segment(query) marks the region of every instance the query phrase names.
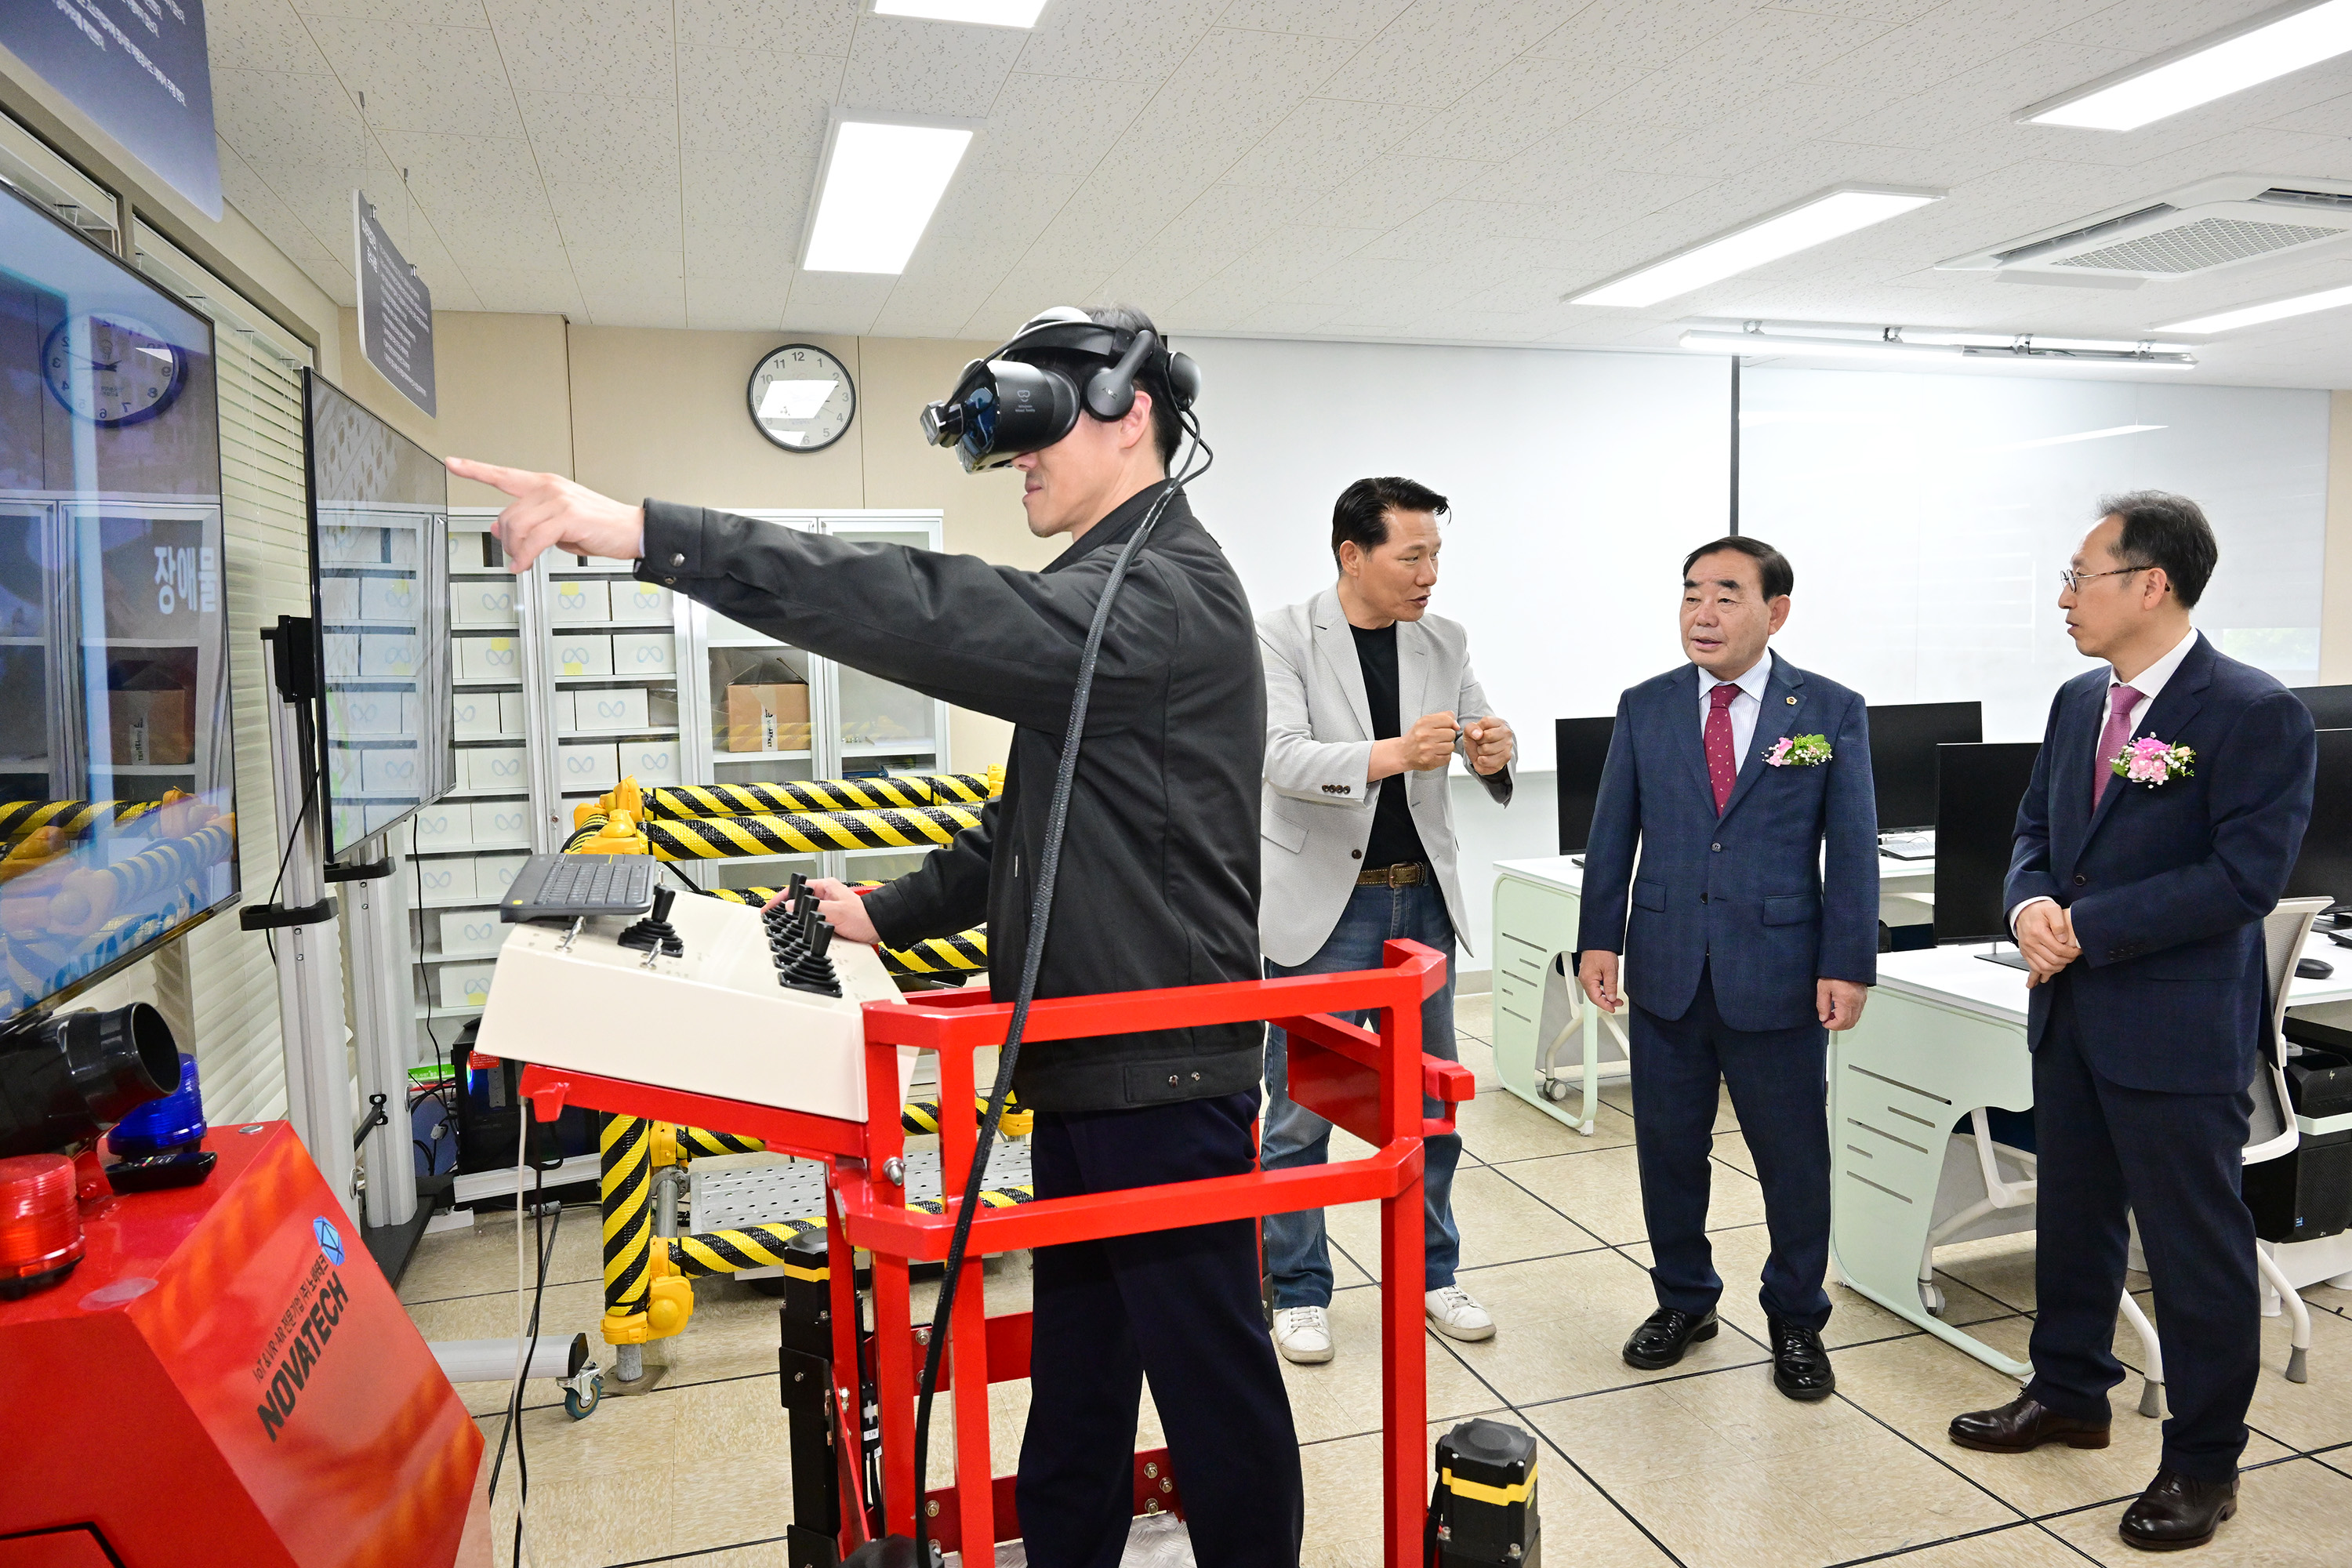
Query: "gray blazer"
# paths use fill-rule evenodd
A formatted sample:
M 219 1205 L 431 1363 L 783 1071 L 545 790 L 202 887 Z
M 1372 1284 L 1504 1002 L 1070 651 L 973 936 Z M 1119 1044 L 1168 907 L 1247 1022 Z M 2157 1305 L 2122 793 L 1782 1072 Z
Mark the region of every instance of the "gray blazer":
M 1262 615 L 1257 623 L 1266 688 L 1265 773 L 1262 799 L 1261 945 L 1267 960 L 1288 967 L 1307 963 L 1328 938 L 1355 887 L 1374 817 L 1379 785 L 1367 781 L 1374 731 L 1355 643 L 1333 588 L 1312 599 Z M 1492 711 L 1468 662 L 1466 632 L 1459 624 L 1433 616 L 1397 625 L 1402 728 L 1426 712 L 1450 710 L 1461 718 L 1486 716 Z M 1410 809 L 1458 935 L 1467 930 L 1457 871 L 1446 771 L 1403 774 Z M 1507 805 L 1513 788 L 1508 767 L 1479 779 L 1495 801 Z

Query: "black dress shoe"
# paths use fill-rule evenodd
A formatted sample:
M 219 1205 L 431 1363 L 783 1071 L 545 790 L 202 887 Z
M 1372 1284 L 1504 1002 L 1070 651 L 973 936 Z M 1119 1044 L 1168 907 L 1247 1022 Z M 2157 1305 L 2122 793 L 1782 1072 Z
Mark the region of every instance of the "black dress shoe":
M 2026 1453 L 2043 1443 L 2062 1440 L 2073 1448 L 2097 1449 L 2109 1446 L 2109 1426 L 2056 1415 L 2032 1398 L 2022 1395 L 1998 1409 L 1966 1413 L 1952 1419 L 1948 1435 L 1958 1446 L 1987 1452 L 2011 1454 Z
M 1827 1397 L 1835 1390 L 1835 1375 L 1818 1331 L 1772 1318 L 1769 1321 L 1773 1354 L 1773 1383 L 1784 1395 L 1801 1402 L 1814 1402 Z
M 2122 1518 L 2118 1531 L 2126 1544 L 2146 1551 L 2171 1551 L 2198 1547 L 2211 1540 L 2219 1524 L 2233 1516 L 2237 1507 L 2238 1481 L 2234 1477 L 2227 1482 L 2206 1482 L 2164 1468 Z
M 1720 1326 L 1713 1310 L 1700 1316 L 1672 1308 L 1662 1308 L 1651 1314 L 1625 1342 L 1622 1356 L 1627 1363 L 1642 1370 L 1661 1370 L 1679 1363 L 1690 1344 L 1716 1338 Z

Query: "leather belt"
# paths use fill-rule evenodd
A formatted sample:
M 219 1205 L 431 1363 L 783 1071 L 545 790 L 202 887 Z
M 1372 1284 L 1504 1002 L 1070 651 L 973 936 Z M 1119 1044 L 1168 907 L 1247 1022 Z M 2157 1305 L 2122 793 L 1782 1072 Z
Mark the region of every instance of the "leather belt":
M 1423 863 L 1402 863 L 1381 868 L 1368 868 L 1359 873 L 1356 885 L 1360 887 L 1387 887 L 1391 889 L 1420 885 L 1428 879 L 1429 868 Z

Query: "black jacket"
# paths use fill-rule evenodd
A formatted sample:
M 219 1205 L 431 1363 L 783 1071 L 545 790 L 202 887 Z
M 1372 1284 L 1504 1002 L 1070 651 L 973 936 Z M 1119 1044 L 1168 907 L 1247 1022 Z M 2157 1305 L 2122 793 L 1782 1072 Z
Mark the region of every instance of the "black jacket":
M 867 900 L 877 931 L 892 946 L 988 923 L 992 991 L 1009 1001 L 1018 983 L 1058 755 L 1084 641 L 1116 555 L 1160 491 L 1156 485 L 1122 504 L 1041 573 L 992 565 L 976 557 L 834 540 L 720 512 L 648 500 L 641 578 L 674 587 L 734 619 L 821 655 L 1016 725 L 1003 798 L 970 830 Z M 1037 994 L 1050 997 L 1257 979 L 1258 816 L 1265 730 L 1264 689 L 1253 616 L 1235 572 L 1178 494 L 1124 580 L 1100 648 Z M 1234 1093 L 1255 1086 L 1261 1074 L 1263 1026 L 1248 1023 L 1025 1046 L 1015 1075 L 1018 1096 L 1034 1110 L 1101 1110 Z

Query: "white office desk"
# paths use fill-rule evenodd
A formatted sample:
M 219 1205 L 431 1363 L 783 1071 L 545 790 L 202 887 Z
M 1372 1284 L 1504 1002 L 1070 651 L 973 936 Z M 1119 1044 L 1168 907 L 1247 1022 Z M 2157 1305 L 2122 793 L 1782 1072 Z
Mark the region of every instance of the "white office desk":
M 1507 1089 L 1583 1135 L 1592 1133 L 1601 1080 L 1624 1075 L 1627 1056 L 1624 1015 L 1605 1016 L 1584 997 L 1566 963 L 1577 949 L 1582 879 L 1581 857 L 1562 856 L 1496 862 L 1493 904 L 1494 1047 L 1499 1078 Z M 1902 915 L 1889 923 L 1916 923 L 1918 906 L 1932 904 L 1933 860 L 1903 861 L 1881 856 L 1882 915 Z
M 1874 1301 L 2005 1373 L 2025 1377 L 2032 1369 L 1932 1316 L 1921 1303 L 1918 1276 L 1954 1123 L 1979 1106 L 2027 1111 L 2032 1105 L 2031 1058 L 2025 1041 L 2028 994 L 2024 972 L 1981 960 L 1984 944 L 1880 954 L 1877 984 L 1855 1028 L 1831 1037 L 1830 1119 L 1832 1174 L 1832 1258 L 1839 1278 Z M 2352 1270 L 2352 1234 L 2276 1247 L 2274 1256 L 2297 1287 Z M 2337 973 L 2324 981 L 2296 979 L 2290 988 L 2291 1007 L 2352 1001 L 2352 954 L 2315 933 L 2305 952 L 2335 964 Z

